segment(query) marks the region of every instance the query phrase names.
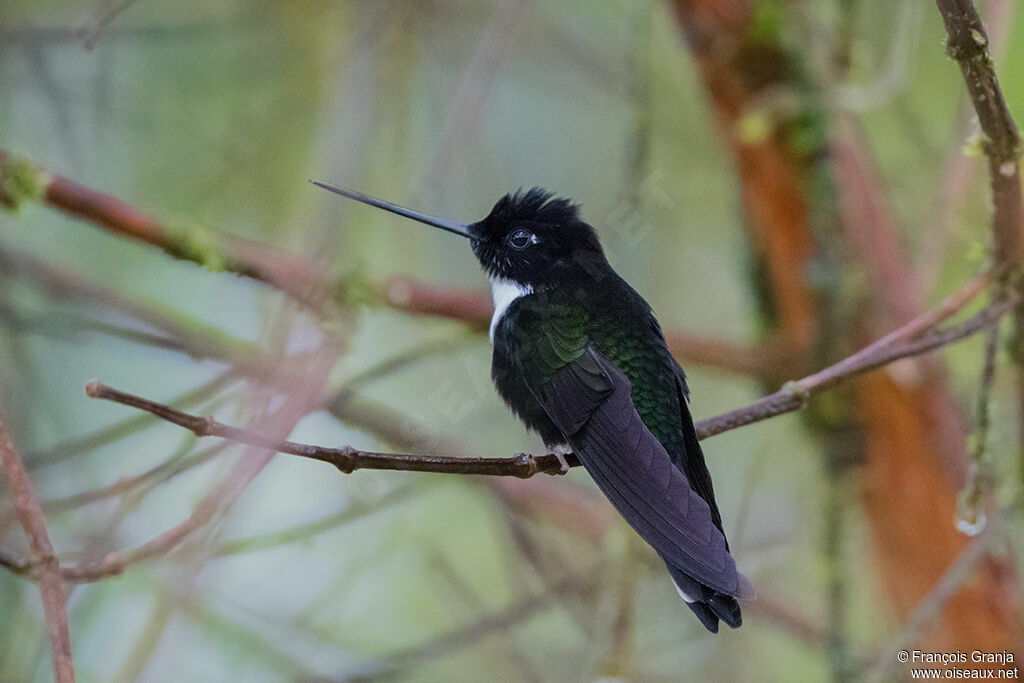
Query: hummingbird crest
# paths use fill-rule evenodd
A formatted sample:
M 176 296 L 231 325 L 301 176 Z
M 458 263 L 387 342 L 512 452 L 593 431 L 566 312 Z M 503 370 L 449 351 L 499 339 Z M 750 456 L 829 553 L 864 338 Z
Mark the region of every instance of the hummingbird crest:
M 592 276 L 596 267 L 608 266 L 595 230 L 579 218 L 579 207 L 568 199 L 558 198 L 548 191 L 535 187 L 527 191 L 520 190 L 502 197 L 483 220 L 468 226 L 474 237 L 472 248 L 483 269 L 492 280 L 504 280 L 537 290 Z

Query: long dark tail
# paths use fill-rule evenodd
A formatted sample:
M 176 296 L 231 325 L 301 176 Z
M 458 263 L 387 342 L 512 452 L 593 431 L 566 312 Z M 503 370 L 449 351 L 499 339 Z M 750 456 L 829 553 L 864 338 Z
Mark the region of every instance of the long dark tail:
M 712 633 L 718 633 L 720 620 L 732 628 L 738 628 L 742 623 L 742 616 L 740 607 L 735 597 L 715 591 L 700 583 L 666 561 L 666 565 L 679 593 L 689 607 L 705 627 Z

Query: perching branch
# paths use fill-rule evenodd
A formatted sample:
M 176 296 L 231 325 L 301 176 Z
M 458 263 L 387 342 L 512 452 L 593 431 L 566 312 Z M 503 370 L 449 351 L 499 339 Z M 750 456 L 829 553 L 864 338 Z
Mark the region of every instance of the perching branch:
M 919 355 L 964 339 L 994 324 L 1017 303 L 1016 297 L 1008 298 L 986 307 L 961 324 L 940 328 L 935 326 L 967 305 L 983 288 L 988 275 L 983 273 L 937 307 L 849 357 L 817 373 L 786 385 L 780 390 L 749 405 L 696 423 L 698 437 L 702 439 L 799 409 L 808 401 L 812 393 L 825 389 L 853 376 L 909 356 Z M 148 412 L 161 419 L 189 430 L 198 437 L 213 436 L 257 447 L 327 462 L 347 474 L 359 469 L 398 470 L 454 474 L 529 477 L 539 474 L 564 474 L 568 467 L 580 465 L 579 460 L 569 454 L 564 460 L 554 453 L 537 456 L 523 453 L 507 458 L 474 458 L 368 452 L 348 446 L 332 448 L 279 440 L 221 423 L 210 417 L 195 416 L 145 398 L 120 391 L 94 381 L 85 388 L 88 396 L 122 404 Z
M 2 413 L 0 413 L 0 467 L 6 480 L 17 515 L 29 541 L 33 557 L 32 564 L 37 574 L 50 641 L 55 681 L 59 683 L 73 683 L 75 679 L 66 607 L 66 599 L 60 569 L 60 563 L 48 534 L 44 515 L 33 485 L 15 448 L 8 432 Z M 4 561 L 3 565 L 12 569 L 24 569 L 21 563 Z
M 86 391 L 90 397 L 108 400 L 149 412 L 159 418 L 187 429 L 198 437 L 213 436 L 257 447 L 330 463 L 346 475 L 358 469 L 396 470 L 457 474 L 509 476 L 528 478 L 538 473 L 553 474 L 565 474 L 566 467 L 580 464 L 573 456 L 568 456 L 566 464 L 554 453 L 538 456 L 523 453 L 505 458 L 474 458 L 378 453 L 359 450 L 348 446 L 329 448 L 273 439 L 219 422 L 210 417 L 201 417 L 182 412 L 163 404 L 117 390 L 94 381 L 87 384 Z

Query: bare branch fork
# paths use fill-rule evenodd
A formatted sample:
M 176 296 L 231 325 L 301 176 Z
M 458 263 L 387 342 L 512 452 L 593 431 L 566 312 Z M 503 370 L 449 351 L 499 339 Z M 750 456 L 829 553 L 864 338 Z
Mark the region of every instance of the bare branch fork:
M 984 289 L 990 278 L 990 273 L 983 273 L 973 279 L 934 309 L 916 318 L 897 330 L 822 371 L 785 385 L 782 389 L 749 405 L 697 423 L 698 437 L 702 439 L 799 409 L 816 393 L 855 375 L 875 369 L 900 359 L 918 355 L 965 339 L 993 325 L 1012 309 L 1020 297 L 1011 295 L 990 304 L 960 324 L 939 328 L 939 324 L 967 306 Z M 257 447 L 330 463 L 347 475 L 358 469 L 396 470 L 529 478 L 539 473 L 558 475 L 581 463 L 573 455 L 562 456 L 552 453 L 537 456 L 524 453 L 502 458 L 475 458 L 369 452 L 346 446 L 334 448 L 278 440 L 218 422 L 211 417 L 195 416 L 154 401 L 118 390 L 95 381 L 87 385 L 86 392 L 89 397 L 107 400 L 148 412 L 161 419 L 189 430 L 198 437 L 213 436 Z

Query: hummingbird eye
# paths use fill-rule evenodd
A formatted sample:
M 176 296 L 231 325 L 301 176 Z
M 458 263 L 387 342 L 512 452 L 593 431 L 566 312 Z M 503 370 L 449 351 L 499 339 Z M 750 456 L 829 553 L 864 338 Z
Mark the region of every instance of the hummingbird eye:
M 510 234 L 507 241 L 509 245 L 516 249 L 524 249 L 536 241 L 534 234 L 527 230 L 519 229 Z

